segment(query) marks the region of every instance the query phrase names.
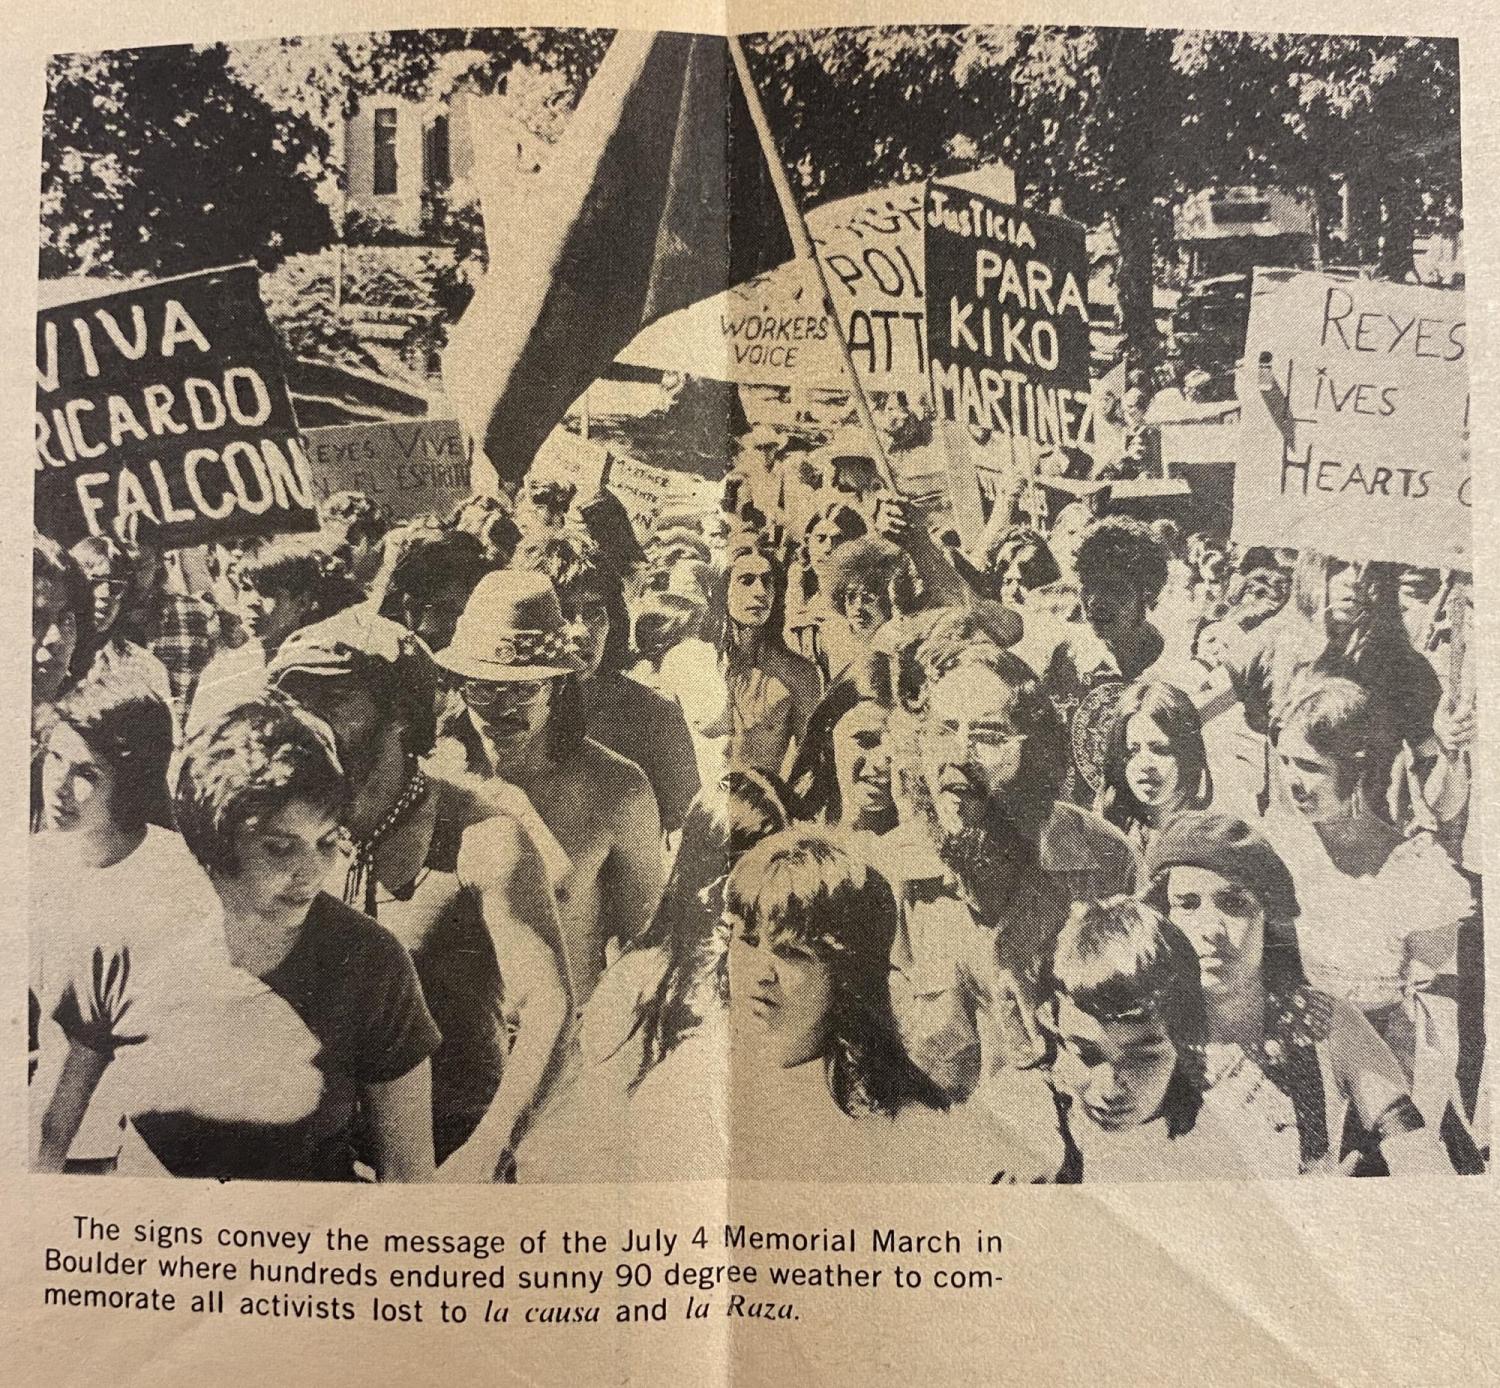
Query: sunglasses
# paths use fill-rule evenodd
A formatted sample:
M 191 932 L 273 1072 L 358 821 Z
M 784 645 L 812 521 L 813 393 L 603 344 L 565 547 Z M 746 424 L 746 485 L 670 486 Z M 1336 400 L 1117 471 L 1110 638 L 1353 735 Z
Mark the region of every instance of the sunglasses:
M 498 702 L 513 704 L 531 703 L 540 698 L 551 685 L 551 681 L 511 681 L 497 682 L 469 679 L 462 681 L 459 687 L 461 696 L 470 707 L 479 708 L 489 707 Z

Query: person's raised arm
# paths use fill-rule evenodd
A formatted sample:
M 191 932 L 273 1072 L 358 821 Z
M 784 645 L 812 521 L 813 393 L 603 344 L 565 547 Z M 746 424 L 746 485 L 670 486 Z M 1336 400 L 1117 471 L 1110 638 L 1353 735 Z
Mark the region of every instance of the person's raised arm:
M 69 1150 L 79 1131 L 93 1096 L 112 1059 L 112 1054 L 95 1051 L 75 1040 L 70 1040 L 67 1056 L 52 1095 L 40 1120 L 39 1143 L 34 1169 L 46 1173 L 62 1173 Z

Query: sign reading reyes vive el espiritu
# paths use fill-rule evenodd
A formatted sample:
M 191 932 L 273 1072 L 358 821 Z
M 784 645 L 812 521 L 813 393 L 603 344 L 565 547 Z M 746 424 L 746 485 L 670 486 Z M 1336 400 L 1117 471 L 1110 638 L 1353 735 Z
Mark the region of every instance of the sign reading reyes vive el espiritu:
M 45 310 L 38 313 L 35 524 L 64 544 L 91 533 L 128 535 L 144 522 L 153 526 L 165 547 L 197 543 L 216 537 L 316 529 L 315 497 L 274 335 L 259 296 L 256 267 L 240 266 L 176 278 Z
M 925 204 L 927 321 L 931 384 L 938 421 L 966 430 L 1030 440 L 1034 446 L 1092 449 L 1093 409 L 1088 369 L 1090 346 L 1086 297 L 1087 255 L 1082 225 L 934 182 Z
M 1240 384 L 1241 417 L 1235 476 L 1233 536 L 1239 543 L 1313 547 L 1336 556 L 1432 567 L 1469 568 L 1472 540 L 1468 423 L 1469 392 L 1465 296 L 1459 291 L 1292 271 L 1256 269 Z
M 316 502 L 320 503 L 341 490 L 357 490 L 377 501 L 394 520 L 406 520 L 422 514 L 444 515 L 473 494 L 471 465 L 460 425 L 455 420 L 416 418 L 407 420 L 328 426 L 305 430 L 304 436 Z

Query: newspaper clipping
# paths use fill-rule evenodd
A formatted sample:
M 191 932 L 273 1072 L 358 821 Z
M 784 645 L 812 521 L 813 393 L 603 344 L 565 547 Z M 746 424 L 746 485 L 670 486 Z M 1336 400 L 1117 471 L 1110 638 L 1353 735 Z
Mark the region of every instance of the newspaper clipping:
M 59 1328 L 119 1312 L 489 1329 L 642 1321 L 797 1322 L 823 1296 L 989 1298 L 1006 1268 L 1000 1213 L 1044 1208 L 1037 1189 L 915 1221 L 899 1187 L 1305 1183 L 1317 1176 L 1406 1183 L 1408 1202 L 1487 1177 L 1490 1158 L 1459 39 L 1229 29 L 915 25 L 716 34 L 637 28 L 407 28 L 55 52 L 44 62 L 34 396 L 26 1166 L 69 1183 L 30 1261 Z M 232 1203 L 261 1182 L 549 1186 L 552 1216 L 515 1222 L 517 1191 L 467 1205 L 338 1203 L 326 1224 Z M 572 1187 L 697 1182 L 720 1191 L 716 1218 L 566 1219 Z M 809 1185 L 775 1222 L 723 1216 L 741 1182 Z M 842 1212 L 834 1187 L 888 1186 L 875 1221 Z M 1491 1382 L 1432 1361 L 1407 1381 Z M 627 1354 L 608 1381 L 655 1381 Z

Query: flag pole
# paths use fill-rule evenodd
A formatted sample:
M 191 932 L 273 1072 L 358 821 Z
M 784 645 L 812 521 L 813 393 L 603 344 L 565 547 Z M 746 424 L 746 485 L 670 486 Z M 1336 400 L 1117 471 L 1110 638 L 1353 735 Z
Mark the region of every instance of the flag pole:
M 855 367 L 850 349 L 834 305 L 826 272 L 816 252 L 805 220 L 791 189 L 738 37 L 730 34 L 727 42 L 754 127 L 756 131 L 797 259 L 809 263 L 817 277 L 824 311 L 832 322 L 851 386 L 851 390 L 861 422 L 870 437 L 876 466 L 883 482 L 892 493 L 900 495 L 869 402 Z

